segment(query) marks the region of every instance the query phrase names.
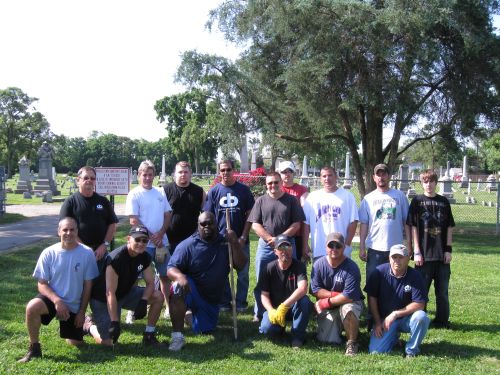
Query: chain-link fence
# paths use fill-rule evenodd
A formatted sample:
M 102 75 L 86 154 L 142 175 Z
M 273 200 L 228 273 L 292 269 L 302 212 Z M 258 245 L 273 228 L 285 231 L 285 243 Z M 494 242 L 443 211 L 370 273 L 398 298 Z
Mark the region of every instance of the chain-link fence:
M 500 234 L 499 217 L 499 196 L 500 182 L 471 182 L 462 187 L 462 183 L 452 181 L 450 185 L 450 200 L 456 225 L 455 232 L 460 233 Z M 247 184 L 256 197 L 265 193 L 265 176 L 254 176 L 242 174 L 236 176 L 240 182 Z M 422 194 L 423 190 L 420 182 L 413 180 L 391 180 L 391 187 L 400 188 L 406 193 L 410 190 L 409 198 L 410 202 L 413 194 Z M 216 175 L 193 175 L 193 182 L 203 187 L 205 191 L 219 181 Z M 308 186 L 310 191 L 322 188 L 319 177 L 308 177 L 306 178 L 297 178 L 296 182 Z M 361 197 L 355 180 L 351 180 L 347 182 L 351 186 L 350 191 L 355 195 L 359 207 Z M 344 180 L 339 178 L 338 187 L 344 186 Z M 439 182 L 436 190 L 441 194 Z M 170 176 L 166 182 L 173 181 Z

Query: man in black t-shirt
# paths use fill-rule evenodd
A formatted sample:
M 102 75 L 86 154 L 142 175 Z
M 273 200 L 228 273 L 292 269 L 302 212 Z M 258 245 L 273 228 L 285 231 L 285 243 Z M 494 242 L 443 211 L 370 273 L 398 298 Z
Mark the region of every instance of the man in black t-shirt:
M 261 300 L 265 310 L 259 329 L 260 333 L 273 335 L 285 332 L 286 320 L 292 320 L 292 348 L 300 348 L 303 344 L 312 304 L 307 294 L 308 283 L 305 265 L 292 257 L 292 241 L 290 237 L 285 235 L 276 236 L 274 251 L 278 259 L 268 264 L 266 270 L 261 273 L 258 283 L 261 291 Z
M 95 281 L 93 286 L 90 304 L 93 314 L 92 320 L 87 317 L 84 329 L 92 335 L 97 343 L 105 345 L 111 345 L 117 341 L 120 334 L 120 315 L 122 307 L 129 310 L 134 310 L 134 319 L 141 319 L 148 315 L 146 328 L 143 337 L 143 344 L 147 346 L 155 346 L 160 345 L 155 336 L 155 326 L 160 314 L 163 302 L 163 294 L 154 288 L 154 273 L 151 264 L 151 256 L 145 251 L 149 239 L 148 230 L 142 226 L 135 226 L 130 229 L 127 243 L 111 252 L 106 258 L 105 267 L 103 271 Z M 146 287 L 139 287 L 135 285 L 138 277 L 142 272 Z M 147 305 L 150 305 L 149 312 L 147 312 Z
M 80 242 L 92 248 L 94 251 L 100 271 L 103 263 L 98 261 L 104 258 L 116 231 L 116 224 L 118 220 L 109 200 L 105 197 L 100 195 L 95 192 L 96 178 L 96 173 L 94 168 L 89 166 L 84 166 L 78 171 L 77 178 L 78 191 L 66 199 L 61 208 L 60 213 L 60 219 L 67 217 L 71 217 L 76 220 L 78 227 L 78 235 Z
M 450 311 L 448 293 L 448 286 L 451 273 L 450 266 L 452 255 L 452 229 L 455 225 L 450 204 L 447 198 L 436 193 L 437 175 L 433 170 L 426 170 L 419 176 L 425 193 L 417 196 L 411 201 L 407 222 L 411 227 L 413 240 L 415 267 L 424 277 L 426 289 L 428 293 L 433 280 L 436 297 L 436 313 L 433 325 L 437 328 L 449 328 L 449 321 Z
M 197 231 L 197 225 L 198 217 L 203 207 L 205 201 L 206 195 L 203 188 L 191 182 L 191 169 L 189 163 L 185 161 L 180 161 L 175 165 L 174 180 L 175 181 L 164 186 L 164 191 L 167 199 L 172 209 L 172 216 L 171 221 L 166 233 L 170 244 L 171 255 L 179 243 Z

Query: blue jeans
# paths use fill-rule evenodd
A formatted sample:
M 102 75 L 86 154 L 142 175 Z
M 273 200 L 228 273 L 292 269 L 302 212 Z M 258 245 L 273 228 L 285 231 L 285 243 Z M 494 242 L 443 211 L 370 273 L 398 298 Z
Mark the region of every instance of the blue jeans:
M 415 269 L 419 271 L 424 278 L 425 285 L 427 289 L 427 292 L 429 292 L 432 281 L 434 281 L 434 285 L 436 300 L 436 312 L 434 322 L 438 324 L 447 324 L 449 320 L 450 310 L 448 292 L 449 283 L 451 272 L 449 264 L 445 264 L 441 261 L 429 261 L 431 262 L 426 262 L 421 266 L 416 266 Z
M 249 274 L 250 252 L 250 247 L 248 242 L 242 249 L 247 256 L 248 260 L 244 267 L 241 270 L 237 271 L 236 296 L 236 308 L 244 308 L 248 307 L 247 298 L 249 286 Z M 229 278 L 226 282 L 224 294 L 223 299 L 221 306 L 231 306 L 231 294 Z
M 417 355 L 420 351 L 420 345 L 426 335 L 430 322 L 429 318 L 424 311 L 420 310 L 413 313 L 412 315 L 397 319 L 392 323 L 388 331 L 384 331 L 383 336 L 379 338 L 375 336 L 374 331 L 372 331 L 370 339 L 369 348 L 369 353 L 389 353 L 397 343 L 401 332 L 410 333 L 410 337 L 405 347 L 405 353 L 408 354 Z
M 311 302 L 308 296 L 305 295 L 295 303 L 287 313 L 286 318 L 287 321 L 292 321 L 292 327 L 291 329 L 292 339 L 297 339 L 301 341 L 304 341 L 310 313 L 311 309 Z M 265 311 L 259 328 L 260 333 L 268 335 L 276 335 L 284 332 L 284 328 L 279 325 L 272 324 L 269 320 L 268 313 L 269 312 Z
M 260 272 L 264 272 L 268 264 L 277 259 L 277 257 L 274 252 L 274 249 L 266 243 L 263 239 L 259 238 L 255 261 L 256 283 L 254 290 L 255 305 L 254 306 L 254 314 L 260 318 L 262 317 L 265 310 L 262 304 L 261 299 L 261 291 L 259 287 Z M 295 242 L 292 237 L 293 257 L 296 260 Z

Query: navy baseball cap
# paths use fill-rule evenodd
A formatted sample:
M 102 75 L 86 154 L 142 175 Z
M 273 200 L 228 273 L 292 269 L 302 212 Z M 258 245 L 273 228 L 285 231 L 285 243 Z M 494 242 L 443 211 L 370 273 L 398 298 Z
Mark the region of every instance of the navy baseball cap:
M 291 239 L 289 236 L 281 234 L 276 239 L 275 244 L 275 248 L 279 248 L 281 245 L 286 244 L 290 246 L 292 245 Z
M 132 236 L 133 238 L 142 237 L 140 236 L 149 238 L 149 234 L 147 228 L 146 228 L 143 226 L 134 226 L 130 229 L 129 234 L 129 236 Z

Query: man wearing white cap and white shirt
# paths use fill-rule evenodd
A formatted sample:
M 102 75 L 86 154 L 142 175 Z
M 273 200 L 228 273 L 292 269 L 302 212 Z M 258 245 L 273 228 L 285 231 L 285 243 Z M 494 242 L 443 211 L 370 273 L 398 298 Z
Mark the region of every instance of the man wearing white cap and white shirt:
M 401 331 L 411 334 L 405 348 L 405 357 L 415 357 L 420 351 L 420 345 L 424 338 L 428 329 L 430 320 L 424 310 L 428 299 L 423 277 L 419 272 L 408 266 L 410 257 L 408 249 L 402 243 L 391 246 L 389 263 L 381 264 L 371 273 L 365 289 L 368 295 L 369 306 L 373 316 L 374 324 L 370 339 L 369 348 L 369 353 L 388 353 L 397 343 Z
M 295 165 L 292 161 L 283 161 L 279 163 L 278 170 L 281 176 L 282 180 L 281 190 L 295 197 L 299 202 L 302 208 L 308 195 L 308 188 L 305 186 L 294 182 L 294 175 L 296 170 Z M 302 229 L 300 229 L 295 236 L 295 242 L 296 256 L 298 260 L 301 260 L 303 256 L 303 252 L 302 247 L 303 243 L 302 238 Z
M 326 255 L 326 239 L 328 234 L 334 232 L 339 232 L 345 237 L 345 248 L 344 255 L 350 258 L 352 251 L 351 243 L 355 233 L 358 221 L 358 210 L 354 196 L 350 191 L 337 187 L 337 177 L 335 169 L 329 166 L 324 166 L 320 172 L 320 178 L 323 188 L 312 192 L 308 195 L 303 208 L 306 219 L 304 222 L 302 235 L 304 252 L 311 254 L 312 247 L 312 257 L 316 259 L 322 256 Z M 309 234 L 311 234 L 311 249 L 308 243 Z

